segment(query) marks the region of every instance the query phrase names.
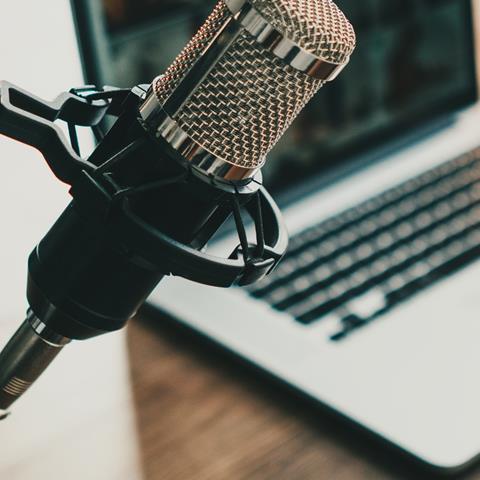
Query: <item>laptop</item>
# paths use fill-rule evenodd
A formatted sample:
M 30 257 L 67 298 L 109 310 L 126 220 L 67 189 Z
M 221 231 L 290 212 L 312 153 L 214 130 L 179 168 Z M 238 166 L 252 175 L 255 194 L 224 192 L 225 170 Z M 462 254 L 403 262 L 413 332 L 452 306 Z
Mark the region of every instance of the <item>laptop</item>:
M 480 386 L 477 379 L 480 360 L 480 188 L 480 113 L 477 102 L 473 5 L 467 0 L 364 0 L 337 1 L 355 26 L 359 44 L 350 64 L 337 81 L 322 90 L 271 155 L 265 170 L 265 183 L 282 207 L 291 237 L 290 250 L 276 271 L 268 278 L 248 288 L 214 289 L 174 278 L 162 282 L 148 301 L 157 309 L 286 384 L 432 468 L 451 473 L 471 464 L 480 456 Z M 86 74 L 90 81 L 127 86 L 147 82 L 165 69 L 193 34 L 214 2 L 186 1 L 157 2 L 84 0 L 75 4 Z M 212 252 L 230 253 L 239 240 L 228 232 L 210 247 Z

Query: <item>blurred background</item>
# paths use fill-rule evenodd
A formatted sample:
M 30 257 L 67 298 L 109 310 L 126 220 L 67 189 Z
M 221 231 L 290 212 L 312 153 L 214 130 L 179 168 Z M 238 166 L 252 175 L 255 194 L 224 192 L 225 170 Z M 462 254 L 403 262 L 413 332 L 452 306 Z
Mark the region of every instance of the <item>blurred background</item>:
M 339 0 L 337 3 L 354 25 L 358 39 L 358 47 L 347 69 L 337 80 L 321 91 L 317 99 L 310 104 L 274 151 L 273 157 L 266 167 L 267 183 L 270 189 L 277 190 L 285 186 L 286 178 L 290 182 L 318 171 L 320 162 L 324 166 L 372 144 L 380 139 L 385 140 L 404 125 L 412 128 L 412 119 L 417 114 L 419 122 L 438 113 L 430 104 L 434 101 L 437 109 L 446 109 L 450 106 L 442 102 L 442 97 L 446 99 L 468 80 L 468 56 L 461 53 L 466 44 L 464 27 L 459 10 L 465 9 L 465 2 L 454 0 L 348 0 Z M 103 46 L 108 62 L 103 62 L 99 69 L 86 72 L 92 81 L 124 86 L 146 83 L 165 70 L 196 31 L 214 4 L 214 0 L 90 0 L 99 14 L 106 41 Z M 431 17 L 429 22 L 424 21 L 426 16 Z

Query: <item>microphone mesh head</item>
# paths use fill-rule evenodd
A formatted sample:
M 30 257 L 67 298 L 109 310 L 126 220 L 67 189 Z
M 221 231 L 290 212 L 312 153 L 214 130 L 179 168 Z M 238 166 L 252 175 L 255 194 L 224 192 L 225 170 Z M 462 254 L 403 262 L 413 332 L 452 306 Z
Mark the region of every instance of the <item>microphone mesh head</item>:
M 171 116 L 187 134 L 207 151 L 233 165 L 250 169 L 262 166 L 269 151 L 274 147 L 297 116 L 325 82 L 294 68 L 265 48 L 247 30 L 242 30 L 235 40 L 178 112 Z M 329 0 L 249 0 L 252 4 L 274 28 L 305 49 L 328 62 L 341 64 L 347 61 L 355 46 L 355 35 L 350 24 L 341 11 Z M 196 62 L 203 54 L 225 23 L 233 15 L 224 1 L 220 0 L 206 22 L 165 73 L 154 82 L 153 89 L 161 105 L 165 104 Z
M 270 24 L 303 48 L 330 62 L 340 64 L 348 60 L 355 46 L 356 39 L 354 30 L 341 10 L 330 0 L 250 0 L 253 6 L 268 20 Z

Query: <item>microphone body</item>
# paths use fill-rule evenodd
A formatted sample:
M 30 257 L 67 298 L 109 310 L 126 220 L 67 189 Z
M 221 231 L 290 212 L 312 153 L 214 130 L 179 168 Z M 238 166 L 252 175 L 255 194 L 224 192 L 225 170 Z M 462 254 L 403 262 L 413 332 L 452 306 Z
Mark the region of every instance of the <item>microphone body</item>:
M 205 24 L 170 67 L 148 87 L 138 86 L 115 102 L 116 92 L 95 93 L 79 99 L 68 96 L 56 104 L 44 104 L 23 92 L 11 96 L 6 88 L 0 97 L 0 132 L 39 148 L 59 178 L 71 185 L 72 202 L 29 257 L 27 295 L 30 308 L 27 319 L 0 355 L 0 419 L 8 407 L 28 388 L 70 340 L 82 340 L 123 328 L 165 275 L 177 275 L 206 284 L 224 287 L 253 283 L 271 272 L 286 251 L 288 241 L 278 209 L 263 187 L 261 169 L 270 150 L 321 86 L 334 79 L 347 63 L 355 45 L 354 30 L 337 7 L 329 0 L 220 0 Z M 62 139 L 58 129 L 45 123 L 60 118 L 70 121 L 74 110 L 81 116 L 84 125 L 95 126 L 108 113 L 119 118 L 88 159 L 83 162 Z M 241 245 L 225 260 L 209 257 L 204 251 L 212 237 L 233 213 Z M 256 242 L 249 241 L 245 230 L 240 209 L 247 209 L 256 227 Z M 13 102 L 23 95 L 33 101 L 30 114 L 19 111 L 27 102 Z M 65 167 L 64 156 L 71 159 L 70 168 Z M 31 129 L 36 135 L 25 135 Z
M 71 339 L 84 339 L 122 328 L 136 312 L 163 277 L 171 273 L 167 265 L 164 271 L 126 243 L 123 235 L 115 231 L 116 211 L 104 212 L 92 205 L 88 193 L 76 195 L 73 189 L 74 200 L 30 256 L 27 295 L 32 310 L 54 330 Z M 221 216 L 214 215 L 222 208 L 225 195 L 222 191 L 192 178 L 184 180 L 155 190 L 138 198 L 128 198 L 130 206 L 150 228 L 164 233 L 176 241 L 200 249 L 210 238 L 198 238 L 210 220 L 215 223 L 211 228 L 212 235 L 228 217 L 227 211 Z M 185 172 L 184 168 L 165 154 L 139 125 L 137 119 L 124 116 L 104 140 L 103 148 L 111 142 L 119 152 L 133 139 L 138 143 L 123 160 L 124 167 L 116 165 L 116 181 L 144 185 L 167 178 L 181 177 Z M 121 193 L 116 201 L 122 202 Z M 83 187 L 79 181 L 77 188 Z

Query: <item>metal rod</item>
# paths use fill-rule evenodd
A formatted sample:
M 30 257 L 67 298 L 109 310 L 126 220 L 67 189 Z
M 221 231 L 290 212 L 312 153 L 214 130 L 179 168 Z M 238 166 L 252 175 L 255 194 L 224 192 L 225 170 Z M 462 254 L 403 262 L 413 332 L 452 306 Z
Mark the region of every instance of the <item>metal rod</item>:
M 0 421 L 9 415 L 8 409 L 41 375 L 70 340 L 53 332 L 39 319 L 30 310 L 26 319 L 0 354 Z

